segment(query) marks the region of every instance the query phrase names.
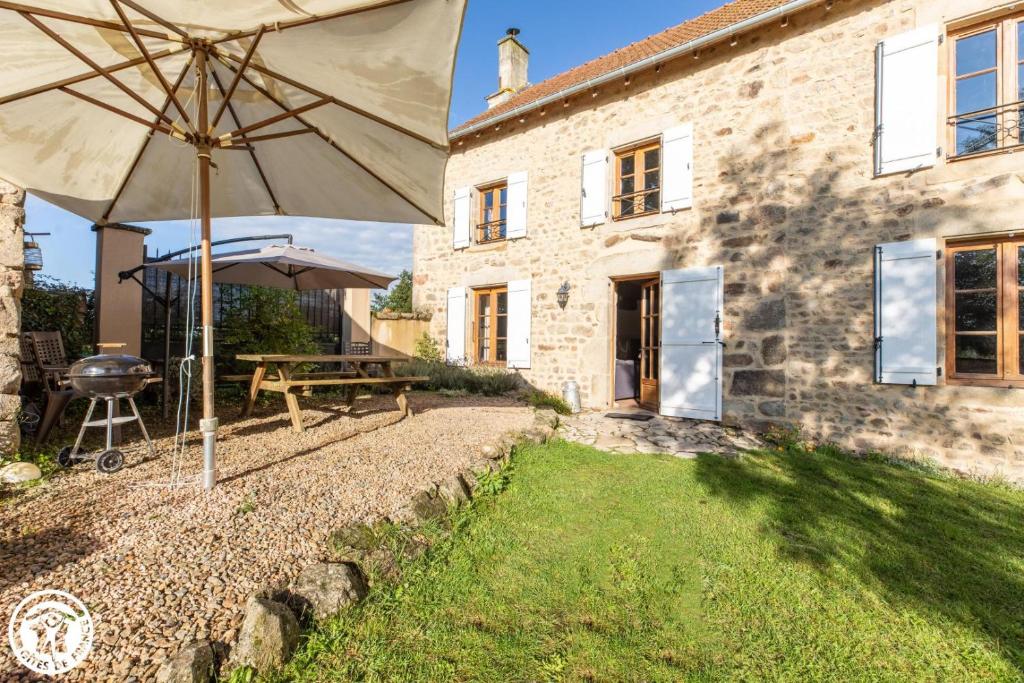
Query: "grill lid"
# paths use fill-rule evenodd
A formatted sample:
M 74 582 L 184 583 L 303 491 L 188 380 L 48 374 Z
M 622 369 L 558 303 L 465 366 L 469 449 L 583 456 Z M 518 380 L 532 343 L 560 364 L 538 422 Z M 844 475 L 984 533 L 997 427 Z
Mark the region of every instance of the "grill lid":
M 144 359 L 135 356 L 125 355 L 104 354 L 84 358 L 69 366 L 69 377 L 92 378 L 132 376 L 151 376 L 153 373 L 151 364 Z

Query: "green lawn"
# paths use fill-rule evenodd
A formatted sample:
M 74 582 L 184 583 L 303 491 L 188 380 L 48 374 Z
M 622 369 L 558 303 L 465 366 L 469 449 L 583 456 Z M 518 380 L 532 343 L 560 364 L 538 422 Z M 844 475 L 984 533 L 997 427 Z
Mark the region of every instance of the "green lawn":
M 516 456 L 510 486 L 500 495 L 483 498 L 457 518 L 455 533 L 409 566 L 403 586 L 375 591 L 363 605 L 311 634 L 282 680 L 893 680 L 1024 680 L 1024 493 L 1009 488 L 948 479 L 898 466 L 797 449 L 747 456 L 737 461 L 708 456 L 690 462 L 663 456 L 619 456 L 565 443 L 523 449 Z

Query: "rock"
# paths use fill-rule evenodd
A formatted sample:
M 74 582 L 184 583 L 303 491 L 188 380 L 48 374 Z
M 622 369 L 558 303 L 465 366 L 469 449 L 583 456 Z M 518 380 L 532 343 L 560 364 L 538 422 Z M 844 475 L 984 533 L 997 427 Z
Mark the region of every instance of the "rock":
M 410 502 L 413 513 L 416 519 L 424 521 L 432 519 L 442 518 L 447 515 L 448 509 L 446 502 L 432 491 L 424 490 L 416 494 Z
M 357 562 L 365 554 L 379 545 L 378 535 L 373 527 L 363 523 L 359 523 L 339 528 L 332 532 L 329 538 L 329 542 L 331 549 L 338 558 L 343 561 Z
M 290 588 L 291 596 L 302 611 L 318 620 L 326 619 L 366 597 L 367 593 L 366 581 L 357 567 L 350 563 L 318 563 L 305 568 L 294 581 Z
M 487 444 L 480 448 L 480 452 L 481 456 L 488 459 L 499 459 L 502 455 L 502 449 L 494 445 Z
M 215 659 L 213 648 L 210 642 L 205 640 L 190 643 L 186 645 L 173 656 L 162 664 L 156 674 L 155 679 L 157 683 L 208 683 L 213 680 Z
M 259 672 L 265 671 L 279 667 L 286 663 L 298 644 L 299 636 L 299 624 L 293 612 L 283 604 L 260 597 L 251 597 L 247 603 L 245 614 L 240 630 L 237 643 L 232 651 L 231 658 L 232 667 L 250 666 Z
M 787 357 L 787 347 L 785 337 L 778 335 L 773 335 L 762 340 L 761 347 L 761 352 L 763 363 L 767 366 L 777 365 L 786 361 Z
M 779 330 L 785 326 L 786 318 L 786 307 L 784 299 L 779 298 L 763 301 L 746 317 L 745 326 L 751 330 Z
M 470 497 L 468 488 L 460 475 L 456 474 L 438 484 L 438 496 L 450 505 L 458 506 L 469 501 Z
M 471 497 L 477 486 L 478 480 L 476 473 L 470 469 L 464 469 L 459 475 L 465 483 Z
M 741 370 L 734 373 L 731 389 L 732 396 L 758 396 L 776 398 L 781 398 L 785 397 L 786 379 L 786 372 L 779 370 Z
M 15 462 L 0 468 L 0 481 L 7 483 L 18 483 L 30 481 L 41 478 L 42 474 L 38 466 L 32 463 L 24 462 Z

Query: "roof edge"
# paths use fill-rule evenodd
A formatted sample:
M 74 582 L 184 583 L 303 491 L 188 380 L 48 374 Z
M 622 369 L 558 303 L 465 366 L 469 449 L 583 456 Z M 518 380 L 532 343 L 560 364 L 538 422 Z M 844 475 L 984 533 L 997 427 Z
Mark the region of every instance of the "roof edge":
M 826 0 L 791 0 L 785 4 L 717 30 L 713 32 L 618 68 L 612 71 L 566 88 L 464 128 L 457 128 L 449 133 L 449 141 L 456 140 L 483 129 L 578 93 L 601 85 L 611 80 L 629 75 L 660 62 L 670 60 L 684 53 L 725 39 L 740 31 L 758 27 L 776 18 L 826 2 Z

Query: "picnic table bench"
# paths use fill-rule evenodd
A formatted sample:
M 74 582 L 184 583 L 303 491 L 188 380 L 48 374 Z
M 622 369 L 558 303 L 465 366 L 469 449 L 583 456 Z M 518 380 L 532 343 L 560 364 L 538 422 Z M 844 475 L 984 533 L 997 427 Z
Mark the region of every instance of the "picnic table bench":
M 235 357 L 240 361 L 254 362 L 256 366 L 250 380 L 249 394 L 242 412 L 243 418 L 250 414 L 260 390 L 283 393 L 294 432 L 302 432 L 303 428 L 298 396 L 318 386 L 347 386 L 346 402 L 350 407 L 355 400 L 358 387 L 368 385 L 390 385 L 403 417 L 412 415 L 406 396 L 413 383 L 429 380 L 424 376 L 399 377 L 394 374 L 394 363 L 409 361 L 407 357 L 393 356 L 352 355 L 348 354 L 334 355 L 240 354 Z M 352 371 L 295 372 L 299 366 L 310 363 L 341 363 L 351 367 Z M 371 376 L 371 367 L 379 367 L 381 375 Z M 245 375 L 224 377 L 226 379 L 250 379 Z

